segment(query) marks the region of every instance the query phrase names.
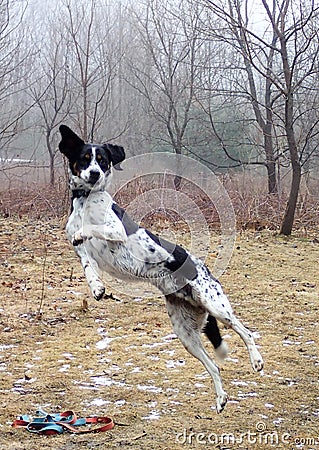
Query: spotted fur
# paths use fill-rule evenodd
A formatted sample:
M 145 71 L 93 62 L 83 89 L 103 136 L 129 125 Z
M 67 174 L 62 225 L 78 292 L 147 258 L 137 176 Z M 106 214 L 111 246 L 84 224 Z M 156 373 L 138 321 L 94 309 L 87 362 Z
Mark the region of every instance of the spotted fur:
M 216 319 L 237 332 L 246 344 L 253 369 L 259 372 L 263 367 L 263 360 L 256 346 L 251 332 L 235 317 L 228 299 L 224 293 L 220 284 L 211 274 L 203 262 L 178 245 L 170 243 L 136 224 L 113 199 L 107 190 L 112 174 L 112 169 L 124 160 L 125 154 L 123 147 L 106 144 L 87 144 L 69 128 L 63 125 L 60 128 L 62 138 L 59 146 L 60 150 L 69 160 L 70 186 L 72 194 L 72 211 L 66 227 L 68 237 L 81 260 L 88 284 L 94 297 L 98 300 L 103 297 L 105 290 L 99 274 L 105 272 L 124 280 L 147 280 L 157 287 L 165 296 L 168 314 L 171 320 L 174 331 L 188 352 L 201 361 L 213 380 L 216 392 L 216 410 L 221 413 L 227 401 L 227 395 L 223 388 L 219 370 L 202 345 L 201 334 L 203 330 L 214 346 L 218 357 L 226 357 L 226 346 L 221 337 Z

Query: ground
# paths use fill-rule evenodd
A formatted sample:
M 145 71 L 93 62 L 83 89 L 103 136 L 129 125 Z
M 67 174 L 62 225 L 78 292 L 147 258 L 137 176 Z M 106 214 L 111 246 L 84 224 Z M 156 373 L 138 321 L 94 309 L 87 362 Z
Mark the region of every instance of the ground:
M 0 391 L 1 399 L 0 420 L 0 449 L 13 450 L 51 449 L 56 450 L 125 448 L 129 449 L 168 450 L 193 448 L 234 449 L 319 449 L 318 332 L 319 242 L 315 236 L 283 238 L 269 231 L 239 233 L 229 265 L 221 280 L 238 316 L 255 334 L 257 343 L 266 363 L 263 374 L 252 372 L 244 344 L 231 330 L 221 329 L 229 347 L 229 356 L 221 368 L 221 375 L 230 400 L 220 416 L 214 410 L 215 396 L 211 381 L 201 364 L 187 353 L 172 333 L 162 297 L 145 286 L 136 290 L 133 285 L 118 290 L 113 285 L 106 290 L 114 296 L 97 302 L 91 298 L 78 260 L 65 238 L 62 224 L 55 220 L 49 221 L 1 218 L 0 253 L 1 280 L 0 289 Z M 34 413 L 40 407 L 50 412 L 73 410 L 80 416 L 111 416 L 117 424 L 112 431 L 100 434 L 48 436 L 33 435 L 22 429 L 12 429 L 9 424 L 20 414 Z M 212 250 L 206 263 L 211 266 L 216 255 Z M 218 234 L 212 233 L 212 244 L 218 246 Z M 86 299 L 89 303 L 88 310 L 83 312 L 82 305 Z M 180 244 L 188 240 L 181 233 Z M 213 352 L 208 342 L 207 349 Z

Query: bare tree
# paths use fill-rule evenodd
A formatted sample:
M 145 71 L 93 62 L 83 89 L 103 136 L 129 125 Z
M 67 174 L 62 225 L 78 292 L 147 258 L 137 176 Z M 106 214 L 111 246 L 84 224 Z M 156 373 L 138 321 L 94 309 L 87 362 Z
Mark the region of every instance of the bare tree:
M 206 108 L 213 131 L 228 158 L 236 165 L 260 165 L 265 167 L 267 171 L 268 189 L 269 194 L 277 193 L 276 158 L 273 140 L 273 104 L 276 98 L 273 94 L 273 84 L 270 75 L 273 69 L 274 59 L 274 49 L 278 38 L 274 32 L 269 33 L 263 38 L 267 40 L 268 46 L 264 45 L 261 52 L 259 43 L 254 41 L 252 36 L 253 22 L 248 6 L 248 2 L 240 0 L 228 0 L 225 5 L 220 2 L 206 2 L 214 14 L 215 23 L 218 16 L 219 24 L 209 30 L 210 38 L 221 42 L 224 48 L 224 64 L 220 67 L 224 74 L 230 71 L 235 73 L 227 87 L 224 83 L 218 95 L 242 98 L 241 102 L 247 105 L 246 100 L 250 102 L 251 107 L 255 120 L 262 135 L 263 143 L 262 147 L 263 151 L 262 158 L 252 159 L 245 159 L 232 155 L 218 133 L 214 124 L 214 118 L 210 108 Z M 249 119 L 246 124 L 247 129 L 249 125 Z M 219 25 L 221 20 L 224 25 Z
M 205 0 L 206 4 L 232 32 L 238 44 L 238 49 L 243 57 L 245 69 L 248 77 L 249 93 L 257 122 L 263 131 L 267 170 L 269 175 L 273 176 L 275 159 L 272 147 L 272 131 L 285 140 L 284 151 L 278 157 L 288 154 L 292 172 L 292 179 L 289 197 L 281 228 L 281 234 L 289 235 L 292 230 L 301 177 L 301 149 L 297 147 L 296 128 L 299 119 L 296 116 L 295 97 L 318 70 L 317 62 L 319 47 L 313 43 L 318 41 L 318 7 L 313 0 L 306 3 L 301 0 L 284 0 L 273 2 L 270 7 L 268 1 L 262 0 L 264 19 L 268 25 L 260 31 L 249 26 L 248 20 L 249 0 L 227 0 L 227 9 L 222 1 Z M 254 77 L 254 73 L 265 80 L 265 93 L 264 102 L 258 99 Z M 269 188 L 276 185 L 269 179 Z M 262 117 L 260 106 L 262 105 L 264 113 Z M 269 34 L 271 39 L 266 39 Z
M 109 124 L 108 118 L 117 106 L 114 101 L 115 96 L 113 83 L 117 75 L 117 68 L 121 55 L 118 51 L 117 38 L 111 18 L 113 11 L 104 0 L 90 0 L 89 6 L 86 1 L 63 0 L 57 5 L 47 4 L 45 15 L 38 11 L 28 19 L 34 25 L 32 46 L 38 54 L 33 63 L 35 69 L 31 84 L 28 90 L 32 100 L 32 104 L 37 107 L 40 116 L 34 115 L 32 121 L 36 130 L 40 129 L 45 141 L 45 145 L 49 159 L 51 185 L 55 182 L 55 162 L 58 155 L 56 129 L 63 120 L 73 121 L 85 140 L 93 140 L 95 135 L 99 133 L 98 138 L 103 138 L 109 131 L 109 137 L 113 138 L 118 134 L 114 122 Z M 122 121 L 121 131 L 126 128 Z
M 297 202 L 301 177 L 301 169 L 300 150 L 297 145 L 295 119 L 295 107 L 294 98 L 300 87 L 306 82 L 307 78 L 312 76 L 318 70 L 317 63 L 319 49 L 318 44 L 308 56 L 307 51 L 309 50 L 314 39 L 318 42 L 319 30 L 318 24 L 314 27 L 308 27 L 318 13 L 319 9 L 314 0 L 310 1 L 306 7 L 300 0 L 299 5 L 299 15 L 295 14 L 294 2 L 291 0 L 282 0 L 279 11 L 274 7 L 272 11 L 268 7 L 266 0 L 262 0 L 265 9 L 274 31 L 278 38 L 279 44 L 277 51 L 279 52 L 284 76 L 280 83 L 276 80 L 277 87 L 284 98 L 284 126 L 292 170 L 292 179 L 289 197 L 280 232 L 285 235 L 291 234 Z
M 71 104 L 71 100 L 69 92 L 68 51 L 68 47 L 64 40 L 63 33 L 59 33 L 57 29 L 54 29 L 47 23 L 47 29 L 51 38 L 43 42 L 38 52 L 37 60 L 39 63 L 37 73 L 37 82 L 32 84 L 30 88 L 30 94 L 34 103 L 38 108 L 41 114 L 41 127 L 44 131 L 46 147 L 49 155 L 50 179 L 50 184 L 53 186 L 55 182 L 55 160 L 58 153 L 58 148 L 56 140 L 56 134 L 57 128 L 65 119 L 70 112 Z
M 234 2 L 233 4 L 229 1 L 230 24 L 232 32 L 236 39 L 237 47 L 242 56 L 247 77 L 248 83 L 247 88 L 247 93 L 253 109 L 256 121 L 262 132 L 264 144 L 265 160 L 264 164 L 267 170 L 268 180 L 268 193 L 277 193 L 277 187 L 275 159 L 273 144 L 273 109 L 272 82 L 271 73 L 273 68 L 274 56 L 274 50 L 278 37 L 272 30 L 269 41 L 269 46 L 264 48 L 264 53 L 262 58 L 258 58 L 260 63 L 262 63 L 263 70 L 265 74 L 263 90 L 261 88 L 262 82 L 258 87 L 257 84 L 261 80 L 257 78 L 254 70 L 255 58 L 255 49 L 248 31 L 249 21 L 249 16 L 246 2 L 244 12 L 241 11 L 241 6 L 239 1 Z M 263 91 L 263 94 L 258 94 L 258 90 Z
M 176 154 L 181 154 L 186 145 L 187 130 L 193 118 L 192 111 L 193 104 L 195 97 L 195 86 L 199 71 L 199 66 L 197 57 L 200 53 L 201 43 L 197 23 L 199 16 L 195 1 L 190 5 L 181 1 L 176 3 L 169 0 L 160 1 L 156 0 L 147 0 L 144 4 L 144 10 L 134 9 L 139 37 L 139 44 L 142 43 L 142 50 L 144 57 L 139 60 L 131 56 L 129 60 L 132 75 L 127 81 L 144 97 L 149 112 L 157 123 L 161 123 L 166 135 L 158 136 L 162 143 L 171 147 Z
M 6 148 L 8 144 L 17 134 L 19 121 L 26 113 L 28 108 L 17 101 L 17 97 L 20 93 L 25 83 L 25 77 L 26 71 L 25 64 L 30 54 L 30 50 L 23 47 L 24 35 L 24 31 L 22 27 L 22 21 L 27 5 L 25 1 L 19 2 L 16 0 L 0 0 L 0 106 L 0 126 L 0 142 L 2 148 Z
M 106 123 L 111 110 L 114 106 L 112 92 L 114 79 L 117 75 L 118 66 L 122 56 L 120 45 L 117 38 L 116 20 L 110 16 L 112 12 L 108 3 L 104 0 L 77 1 L 73 0 L 66 0 L 64 5 L 66 14 L 61 18 L 65 31 L 65 37 L 69 43 L 70 55 L 69 68 L 72 84 L 72 91 L 77 107 L 73 113 L 73 120 L 80 131 L 82 136 L 86 140 L 92 140 L 97 133 Z

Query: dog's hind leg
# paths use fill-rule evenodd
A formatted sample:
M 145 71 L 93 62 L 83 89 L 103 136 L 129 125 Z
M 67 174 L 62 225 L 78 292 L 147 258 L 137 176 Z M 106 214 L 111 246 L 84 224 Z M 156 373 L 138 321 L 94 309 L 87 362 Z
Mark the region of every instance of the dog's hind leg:
M 251 331 L 246 328 L 233 313 L 230 303 L 227 297 L 223 292 L 220 283 L 216 280 L 212 278 L 207 268 L 203 265 L 201 269 L 200 277 L 188 283 L 192 288 L 191 296 L 197 304 L 208 312 L 212 316 L 234 330 L 243 340 L 248 350 L 251 364 L 255 371 L 261 371 L 263 367 L 263 360 L 255 344 Z
M 252 366 L 255 371 L 261 371 L 263 368 L 263 361 L 262 357 L 259 352 L 255 343 L 252 332 L 246 328 L 234 314 L 231 309 L 230 305 L 226 296 L 222 292 L 217 298 L 202 302 L 205 306 L 206 310 L 217 319 L 223 323 L 228 327 L 232 328 L 243 340 L 247 348 L 249 354 L 250 360 Z
M 243 340 L 247 348 L 252 366 L 255 371 L 261 371 L 263 368 L 263 360 L 257 348 L 251 331 L 247 329 L 233 313 L 227 297 L 222 292 L 219 286 L 220 291 L 218 296 L 210 298 L 205 298 L 201 303 L 206 309 L 208 313 L 223 323 L 228 327 L 233 329 Z M 211 289 L 210 292 L 214 292 Z
M 230 319 L 224 322 L 228 326 L 229 326 L 241 337 L 245 344 L 248 350 L 250 361 L 252 366 L 255 371 L 262 371 L 264 363 L 261 355 L 257 348 L 251 331 L 246 328 L 234 314 L 233 314 Z
M 218 413 L 222 412 L 227 402 L 227 395 L 223 388 L 221 379 L 218 368 L 207 353 L 204 348 L 201 341 L 201 332 L 206 322 L 207 316 L 206 311 L 191 304 L 186 300 L 177 297 L 173 294 L 168 294 L 166 298 L 167 311 L 172 323 L 174 331 L 188 352 L 200 361 L 204 366 L 212 378 L 215 387 L 216 395 L 216 408 Z
M 220 361 L 222 361 L 227 357 L 228 349 L 227 345 L 221 336 L 218 326 L 216 318 L 208 314 L 207 322 L 203 330 L 203 331 L 213 345 L 216 353 L 217 359 Z
M 240 321 L 233 313 L 231 309 L 224 312 L 222 308 L 218 304 L 218 302 L 205 301 L 205 306 L 210 315 L 213 315 L 217 319 L 223 323 L 228 327 L 233 329 L 240 336 L 244 342 L 247 348 L 249 354 L 250 360 L 252 366 L 255 371 L 261 371 L 263 368 L 263 361 L 262 357 L 259 352 L 255 343 L 252 332 L 245 327 Z M 225 300 L 225 296 L 223 293 L 224 298 Z M 222 306 L 225 304 L 223 302 Z

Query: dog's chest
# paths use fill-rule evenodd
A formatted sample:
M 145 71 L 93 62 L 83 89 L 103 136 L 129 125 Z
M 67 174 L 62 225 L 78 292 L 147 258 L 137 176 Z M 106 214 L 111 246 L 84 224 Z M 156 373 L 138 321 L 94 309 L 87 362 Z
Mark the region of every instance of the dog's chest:
M 83 223 L 84 207 L 85 202 L 83 198 L 78 198 L 73 200 L 73 205 L 72 212 L 70 216 L 66 225 L 66 230 L 67 236 L 70 241 L 74 233 L 78 231 L 81 227 Z
M 117 277 L 121 275 L 121 266 L 127 267 L 127 261 L 129 258 L 126 248 L 119 243 L 112 243 L 106 240 L 93 238 L 86 241 L 82 245 L 74 247 L 75 252 L 81 257 L 85 253 L 89 263 L 99 267 L 100 271 L 105 271 Z M 108 222 L 108 212 L 110 213 L 108 198 L 104 196 L 93 196 L 89 199 L 82 197 L 73 199 L 73 209 L 66 226 L 66 231 L 69 241 L 72 242 L 73 235 L 81 229 L 85 230 L 87 226 L 94 225 L 102 225 Z M 101 199 L 105 200 L 101 204 Z

